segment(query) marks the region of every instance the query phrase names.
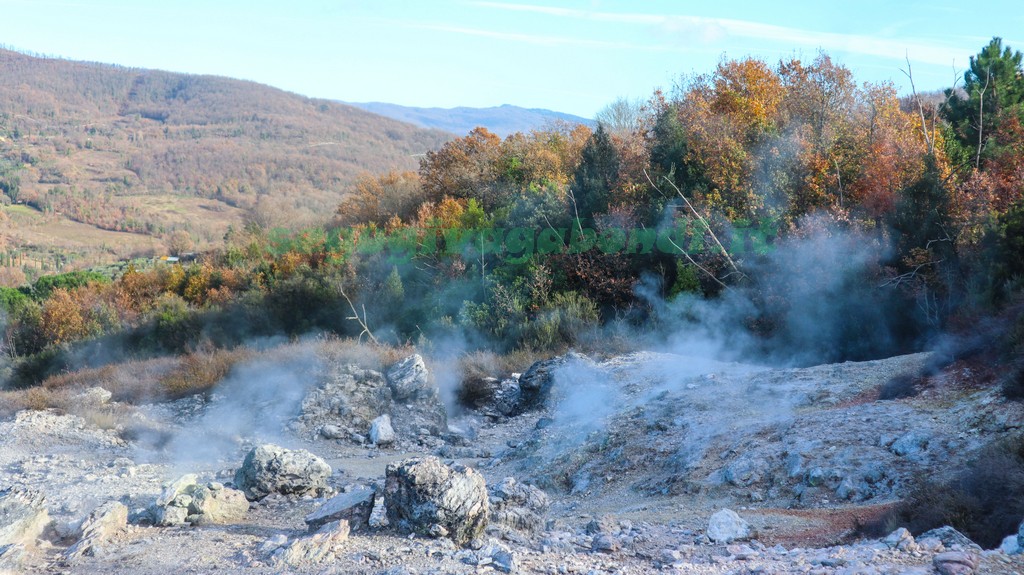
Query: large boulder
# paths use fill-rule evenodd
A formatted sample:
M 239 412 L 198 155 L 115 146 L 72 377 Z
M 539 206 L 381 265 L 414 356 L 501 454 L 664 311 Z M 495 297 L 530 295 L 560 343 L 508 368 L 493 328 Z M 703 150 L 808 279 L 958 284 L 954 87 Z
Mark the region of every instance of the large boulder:
M 259 500 L 272 493 L 301 495 L 312 494 L 317 495 L 328 491 L 327 480 L 332 475 L 332 469 L 324 460 L 305 450 L 290 450 L 271 444 L 265 444 L 252 449 L 246 456 L 241 466 L 235 474 L 235 486 L 244 492 L 248 500 Z
M 544 516 L 550 506 L 551 501 L 545 492 L 536 487 L 518 482 L 513 477 L 506 477 L 502 482 L 489 486 L 490 522 L 520 531 L 533 532 L 541 530 L 544 525 Z
M 34 547 L 38 538 L 49 523 L 50 520 L 43 495 L 30 489 L 10 488 L 0 491 L 0 567 L 17 566 L 24 557 L 27 549 Z
M 708 537 L 713 541 L 717 543 L 728 543 L 749 538 L 751 533 L 749 524 L 733 511 L 728 509 L 724 509 L 712 515 L 709 521 L 709 525 L 706 532 Z
M 81 535 L 79 541 L 67 550 L 65 556 L 70 562 L 85 556 L 95 556 L 102 545 L 127 526 L 128 508 L 122 503 L 115 501 L 108 501 L 98 507 L 89 514 L 81 525 Z
M 438 391 L 436 386 L 431 385 L 429 374 L 422 357 L 418 354 L 414 354 L 392 365 L 386 372 L 387 381 L 394 399 L 399 402 L 411 402 L 436 396 Z
M 458 396 L 461 403 L 492 417 L 507 417 L 515 414 L 520 403 L 521 393 L 519 382 L 520 374 L 513 374 L 513 376 L 502 380 L 492 377 L 478 377 L 465 380 L 460 385 Z
M 162 526 L 173 526 L 185 524 L 201 525 L 238 523 L 244 518 L 249 508 L 249 502 L 243 492 L 226 487 L 219 483 L 213 482 L 199 485 L 196 474 L 187 474 L 167 484 L 151 509 L 155 524 Z
M 450 467 L 434 457 L 408 459 L 400 463 L 389 464 L 386 470 L 385 499 L 389 522 L 400 529 L 434 537 L 448 537 L 458 544 L 464 544 L 480 536 L 487 526 L 489 509 L 487 487 L 483 476 L 474 470 L 460 465 Z
M 387 382 L 392 393 L 393 402 L 390 408 L 391 420 L 395 430 L 400 436 L 413 437 L 425 431 L 433 435 L 439 435 L 447 430 L 447 412 L 441 399 L 439 389 L 429 374 L 421 356 L 415 354 L 398 362 L 389 368 L 386 373 Z

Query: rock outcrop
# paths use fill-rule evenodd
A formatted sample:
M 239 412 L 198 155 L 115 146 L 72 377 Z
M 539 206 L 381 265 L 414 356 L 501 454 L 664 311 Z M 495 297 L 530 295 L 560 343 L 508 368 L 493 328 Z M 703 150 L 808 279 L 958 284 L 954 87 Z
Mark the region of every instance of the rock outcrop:
M 35 547 L 37 540 L 50 521 L 45 499 L 41 493 L 30 489 L 10 488 L 0 492 L 0 567 L 18 566 L 28 550 Z
M 311 438 L 347 439 L 357 443 L 365 441 L 367 431 L 376 419 L 388 415 L 397 439 L 414 438 L 422 434 L 439 435 L 447 430 L 447 415 L 438 387 L 430 376 L 422 357 L 413 355 L 393 365 L 384 373 L 351 365 L 338 365 L 325 371 L 319 384 L 307 393 L 301 403 L 300 414 L 294 423 L 295 429 Z
M 79 541 L 67 550 L 65 556 L 70 562 L 85 556 L 93 556 L 97 554 L 102 545 L 127 526 L 128 514 L 128 508 L 122 503 L 115 501 L 109 501 L 99 506 L 88 515 L 82 524 Z
M 524 373 L 520 377 L 518 381 L 518 395 L 509 411 L 511 415 L 517 415 L 529 411 L 543 408 L 549 400 L 555 381 L 555 375 L 559 369 L 576 364 L 584 364 L 589 365 L 593 363 L 587 356 L 574 352 L 550 359 L 536 362 Z
M 436 537 L 448 537 L 458 544 L 464 544 L 481 535 L 487 526 L 489 509 L 487 488 L 483 476 L 474 470 L 463 466 L 449 467 L 435 457 L 423 457 L 390 464 L 386 470 L 385 500 L 389 522 L 401 530 Z
M 291 495 L 321 494 L 328 491 L 327 480 L 332 474 L 332 469 L 323 459 L 305 450 L 290 450 L 271 444 L 265 444 L 255 448 L 248 453 L 235 475 L 235 486 L 242 491 L 249 500 L 259 500 L 272 493 Z

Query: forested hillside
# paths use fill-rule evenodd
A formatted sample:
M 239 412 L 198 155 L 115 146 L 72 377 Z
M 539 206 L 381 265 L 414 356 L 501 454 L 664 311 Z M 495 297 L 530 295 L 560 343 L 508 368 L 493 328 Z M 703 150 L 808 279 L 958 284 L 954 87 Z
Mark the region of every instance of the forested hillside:
M 310 225 L 332 210 L 346 192 L 346 187 L 362 172 L 415 168 L 418 156 L 451 137 L 438 131 L 424 130 L 330 101 L 310 99 L 251 82 L 37 57 L 0 49 L 0 187 L 5 203 L 31 207 L 8 214 L 4 263 L 14 257 L 21 266 L 57 268 L 69 259 L 95 260 L 108 245 L 135 244 L 113 234 L 96 241 L 66 242 L 75 229 L 37 234 L 38 228 L 69 220 L 105 230 L 137 233 L 164 239 L 179 230 L 201 247 L 220 242 L 228 226 L 252 221 L 264 225 Z
M 9 352 L 21 358 L 46 357 L 43 367 L 26 359 L 20 382 L 38 381 L 68 349 L 99 337 L 127 337 L 134 350 L 186 351 L 200 345 L 235 346 L 254 336 L 330 332 L 387 342 L 518 351 L 549 350 L 582 345 L 712 345 L 717 356 L 802 364 L 882 357 L 932 346 L 945 334 L 992 343 L 973 346 L 999 352 L 1011 380 L 1019 381 L 1024 225 L 1024 87 L 1020 54 L 995 39 L 974 58 L 961 83 L 941 98 L 899 97 L 891 85 L 859 84 L 851 71 L 824 54 L 806 61 L 727 60 L 706 74 L 683 77 L 670 92 L 657 92 L 633 114 L 633 124 L 563 127 L 499 137 L 481 128 L 425 154 L 418 169 L 358 177 L 330 225 L 293 234 L 262 224 L 235 230 L 199 264 L 131 272 L 102 283 L 74 281 L 7 291 Z M 175 150 L 190 129 L 217 135 L 228 117 L 241 132 L 265 125 L 300 140 L 280 117 L 240 119 L 211 102 L 205 120 L 190 117 L 186 81 L 170 104 L 154 110 L 147 75 L 103 69 L 137 84 L 127 125 L 147 127 L 143 144 Z M 141 174 L 242 206 L 259 208 L 258 191 L 230 187 L 168 153 L 153 167 L 124 167 L 129 190 Z M 297 193 L 313 183 L 282 161 L 265 172 L 267 189 L 299 204 L 330 200 Z M 281 110 L 315 103 L 272 92 Z M 356 113 L 327 105 L 320 113 L 329 118 Z M 71 155 L 89 153 L 88 137 L 82 134 Z M 312 158 L 337 158 L 325 146 L 309 153 Z M 342 186 L 339 176 L 325 173 L 319 184 Z M 248 137 L 252 157 L 260 157 L 259 137 Z M 71 137 L 18 134 L 19 141 Z M 209 145 L 234 141 L 231 136 L 209 136 Z M 103 135 L 101 149 L 122 141 Z M 22 174 L 44 170 L 27 161 Z

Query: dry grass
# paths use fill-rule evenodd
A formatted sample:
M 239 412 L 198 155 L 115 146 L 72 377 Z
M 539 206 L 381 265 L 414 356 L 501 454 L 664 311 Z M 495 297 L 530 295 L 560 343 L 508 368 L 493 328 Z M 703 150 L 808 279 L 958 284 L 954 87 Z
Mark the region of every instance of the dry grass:
M 178 366 L 159 380 L 159 389 L 163 398 L 172 399 L 184 397 L 198 393 L 205 393 L 209 391 L 227 376 L 234 365 L 251 357 L 252 351 L 245 348 L 237 348 L 233 350 L 216 350 L 208 352 L 199 352 L 191 353 L 182 357 Z

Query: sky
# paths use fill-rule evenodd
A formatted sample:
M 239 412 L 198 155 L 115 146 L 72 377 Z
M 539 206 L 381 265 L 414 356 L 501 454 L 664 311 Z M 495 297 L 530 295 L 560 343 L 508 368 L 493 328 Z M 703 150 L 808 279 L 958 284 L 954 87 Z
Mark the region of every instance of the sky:
M 514 105 L 555 110 L 589 117 L 617 98 L 647 99 L 657 87 L 668 91 L 688 74 L 711 72 L 720 60 L 753 56 L 772 63 L 794 57 L 810 62 L 821 49 L 852 70 L 860 82 L 893 82 L 902 93 L 910 92 L 905 72 L 908 57 L 918 91 L 941 89 L 961 80 L 970 59 L 995 35 L 1014 48 L 1024 50 L 1024 12 L 1015 1 L 991 0 L 982 3 L 944 0 L 831 2 L 827 0 L 782 2 L 591 0 L 560 2 L 481 0 L 358 1 L 338 0 L 0 0 L 0 44 L 19 50 L 73 59 L 254 80 L 307 96 L 354 102 L 380 101 L 412 106 L 437 107 Z

